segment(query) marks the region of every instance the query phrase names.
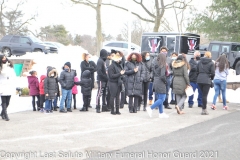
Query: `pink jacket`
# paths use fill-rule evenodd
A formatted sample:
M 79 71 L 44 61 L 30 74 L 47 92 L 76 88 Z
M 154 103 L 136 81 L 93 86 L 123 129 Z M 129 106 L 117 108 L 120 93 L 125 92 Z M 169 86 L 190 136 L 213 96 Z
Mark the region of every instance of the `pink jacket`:
M 78 92 L 77 85 L 74 85 L 72 89 L 72 94 L 78 94 Z M 74 78 L 74 82 L 78 82 L 79 81 L 78 77 L 75 76 Z

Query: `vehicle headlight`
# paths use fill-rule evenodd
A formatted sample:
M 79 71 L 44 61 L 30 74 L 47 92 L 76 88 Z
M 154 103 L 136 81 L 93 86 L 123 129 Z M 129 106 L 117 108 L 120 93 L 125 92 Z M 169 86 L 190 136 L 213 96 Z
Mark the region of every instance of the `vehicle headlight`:
M 46 50 L 50 49 L 51 48 L 46 46 L 45 49 Z

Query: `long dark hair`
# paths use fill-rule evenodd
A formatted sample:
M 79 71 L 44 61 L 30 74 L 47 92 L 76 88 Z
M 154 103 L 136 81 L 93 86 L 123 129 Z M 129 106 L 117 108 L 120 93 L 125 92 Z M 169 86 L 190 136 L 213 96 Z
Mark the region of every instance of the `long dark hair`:
M 229 64 L 227 59 L 225 55 L 221 55 L 216 61 L 215 66 L 215 70 L 218 66 L 219 67 L 219 71 L 221 72 L 224 71 L 225 68 L 229 68 Z M 218 65 L 217 67 L 217 63 L 218 61 Z
M 141 53 L 142 58 L 143 62 L 146 62 L 146 54 L 150 52 L 147 51 L 145 51 Z
M 0 55 L 0 67 L 2 68 L 3 63 L 2 60 L 4 56 L 5 58 L 5 55 Z M 12 69 L 13 67 L 13 63 L 7 58 L 6 57 L 7 62 L 11 65 L 9 65 Z
M 161 68 L 166 66 L 166 55 L 164 54 L 158 54 L 157 60 L 160 67 Z

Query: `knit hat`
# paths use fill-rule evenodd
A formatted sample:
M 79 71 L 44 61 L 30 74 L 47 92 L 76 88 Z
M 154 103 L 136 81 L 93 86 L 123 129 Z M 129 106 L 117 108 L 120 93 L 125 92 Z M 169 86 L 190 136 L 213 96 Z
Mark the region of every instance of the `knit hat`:
M 65 67 L 65 65 L 69 67 L 71 70 L 71 63 L 70 62 L 66 62 L 64 65 Z

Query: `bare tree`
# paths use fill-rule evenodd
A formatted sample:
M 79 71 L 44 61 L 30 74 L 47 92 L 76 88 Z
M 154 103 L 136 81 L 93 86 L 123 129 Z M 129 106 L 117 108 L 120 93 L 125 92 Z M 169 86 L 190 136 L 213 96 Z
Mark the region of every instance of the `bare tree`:
M 102 47 L 103 38 L 102 35 L 102 31 L 101 14 L 101 8 L 102 0 L 97 0 L 97 3 L 91 2 L 91 0 L 70 0 L 73 2 L 77 4 L 80 4 L 88 6 L 95 10 L 96 14 L 97 26 L 96 34 L 97 44 L 97 48 L 96 52 L 98 53 L 96 53 L 99 57 L 100 51 L 100 50 Z
M 153 7 L 154 9 L 152 10 L 147 7 L 148 4 L 149 6 L 149 0 L 143 1 L 145 0 L 130 0 L 132 1 L 140 6 L 145 12 L 149 17 L 150 18 L 146 18 L 138 13 L 134 12 L 131 13 L 136 16 L 140 19 L 144 21 L 154 23 L 153 33 L 154 32 L 158 32 L 161 25 L 162 24 L 164 24 L 164 21 L 162 21 L 164 16 L 165 11 L 174 7 L 180 9 L 185 8 L 185 1 L 182 2 L 182 0 L 175 0 L 172 2 L 167 4 L 166 5 L 164 0 L 154 0 Z M 107 5 L 115 7 L 123 10 L 127 11 L 129 10 L 125 8 L 111 3 L 102 3 L 102 5 Z M 187 0 L 190 2 L 193 0 Z
M 23 22 L 22 18 L 24 15 L 24 13 L 20 10 L 20 6 L 24 5 L 24 3 L 25 2 L 21 1 L 17 3 L 15 8 L 13 9 L 8 9 L 7 6 L 7 1 L 3 0 L 1 0 L 0 7 L 0 36 L 4 36 L 7 34 L 25 34 L 32 31 L 28 30 L 27 25 L 31 21 L 35 19 L 35 15 L 31 17 L 24 21 Z

